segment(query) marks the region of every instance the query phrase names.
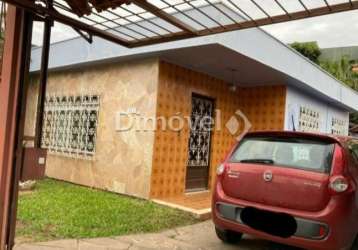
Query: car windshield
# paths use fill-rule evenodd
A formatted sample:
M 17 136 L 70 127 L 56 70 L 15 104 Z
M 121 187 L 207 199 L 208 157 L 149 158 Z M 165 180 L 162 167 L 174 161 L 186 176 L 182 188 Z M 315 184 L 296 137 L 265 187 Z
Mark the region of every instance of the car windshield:
M 243 139 L 231 156 L 230 161 L 237 163 L 263 164 L 288 167 L 313 171 L 329 173 L 331 168 L 333 154 L 334 144 L 316 140 L 295 138 L 263 137 L 249 137 Z

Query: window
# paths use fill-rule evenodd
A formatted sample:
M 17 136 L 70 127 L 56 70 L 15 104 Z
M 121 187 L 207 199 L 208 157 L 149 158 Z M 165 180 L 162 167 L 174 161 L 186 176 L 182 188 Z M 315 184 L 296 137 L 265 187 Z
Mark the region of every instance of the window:
M 243 140 L 233 154 L 231 160 L 232 162 L 236 162 L 256 164 L 266 164 L 301 169 L 327 173 L 330 171 L 333 155 L 334 144 L 309 139 L 293 138 L 265 137 L 248 137 Z
M 348 135 L 348 123 L 347 121 L 335 118 L 332 118 L 331 125 L 331 133 L 335 135 Z
M 45 105 L 44 121 L 42 137 L 42 147 L 47 148 L 50 152 L 76 158 L 83 158 L 88 159 L 94 156 L 96 148 L 96 137 L 98 121 L 99 103 L 99 96 L 95 95 L 85 95 L 83 96 L 50 96 L 46 98 Z
M 320 130 L 320 125 L 321 121 L 320 118 L 320 113 L 308 107 L 301 106 L 300 108 L 299 121 L 299 131 L 306 132 L 319 132 Z

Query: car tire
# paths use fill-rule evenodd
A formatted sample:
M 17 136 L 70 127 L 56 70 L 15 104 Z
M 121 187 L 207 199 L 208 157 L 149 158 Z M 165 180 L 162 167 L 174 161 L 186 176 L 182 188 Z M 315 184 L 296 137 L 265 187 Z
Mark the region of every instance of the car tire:
M 223 230 L 216 227 L 215 228 L 216 234 L 219 239 L 225 243 L 234 244 L 239 242 L 242 238 L 243 234 L 241 233 L 228 230 Z
M 357 236 L 350 250 L 358 250 L 358 236 Z

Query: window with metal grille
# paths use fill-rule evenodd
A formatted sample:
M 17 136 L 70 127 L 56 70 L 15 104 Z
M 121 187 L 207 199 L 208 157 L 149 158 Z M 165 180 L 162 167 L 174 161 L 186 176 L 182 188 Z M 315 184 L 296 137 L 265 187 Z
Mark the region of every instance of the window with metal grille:
M 300 107 L 299 124 L 299 131 L 304 132 L 319 132 L 320 130 L 321 120 L 321 116 L 319 112 L 309 107 L 302 106 Z
M 50 153 L 59 154 L 70 157 L 77 158 L 91 159 L 94 155 L 96 150 L 96 140 L 98 121 L 100 99 L 98 95 L 68 96 L 59 96 L 54 95 L 46 97 L 43 128 L 42 139 L 42 147 L 48 149 Z
M 335 118 L 333 117 L 331 121 L 331 133 L 335 135 L 348 135 L 348 126 L 349 128 L 347 121 L 346 121 L 342 119 Z

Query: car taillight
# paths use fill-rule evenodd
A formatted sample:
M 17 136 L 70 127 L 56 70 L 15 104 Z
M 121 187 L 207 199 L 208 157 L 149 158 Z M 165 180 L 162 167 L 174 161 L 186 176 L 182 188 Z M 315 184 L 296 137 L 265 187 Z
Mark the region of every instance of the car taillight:
M 225 169 L 225 165 L 224 164 L 220 164 L 217 168 L 217 171 L 216 172 L 218 176 L 222 175 L 224 173 Z
M 345 163 L 344 150 L 340 145 L 336 145 L 333 157 L 333 163 L 330 181 L 329 186 L 332 191 L 337 194 L 347 192 L 350 188 L 350 182 L 347 173 L 346 165 Z
M 333 156 L 333 161 L 331 175 L 333 176 L 344 175 L 345 173 L 345 164 L 344 153 L 343 149 L 340 145 L 336 145 Z
M 349 182 L 345 177 L 341 176 L 335 176 L 330 179 L 330 183 L 329 186 L 331 189 L 332 190 L 337 193 L 342 193 L 348 190 L 349 186 Z

